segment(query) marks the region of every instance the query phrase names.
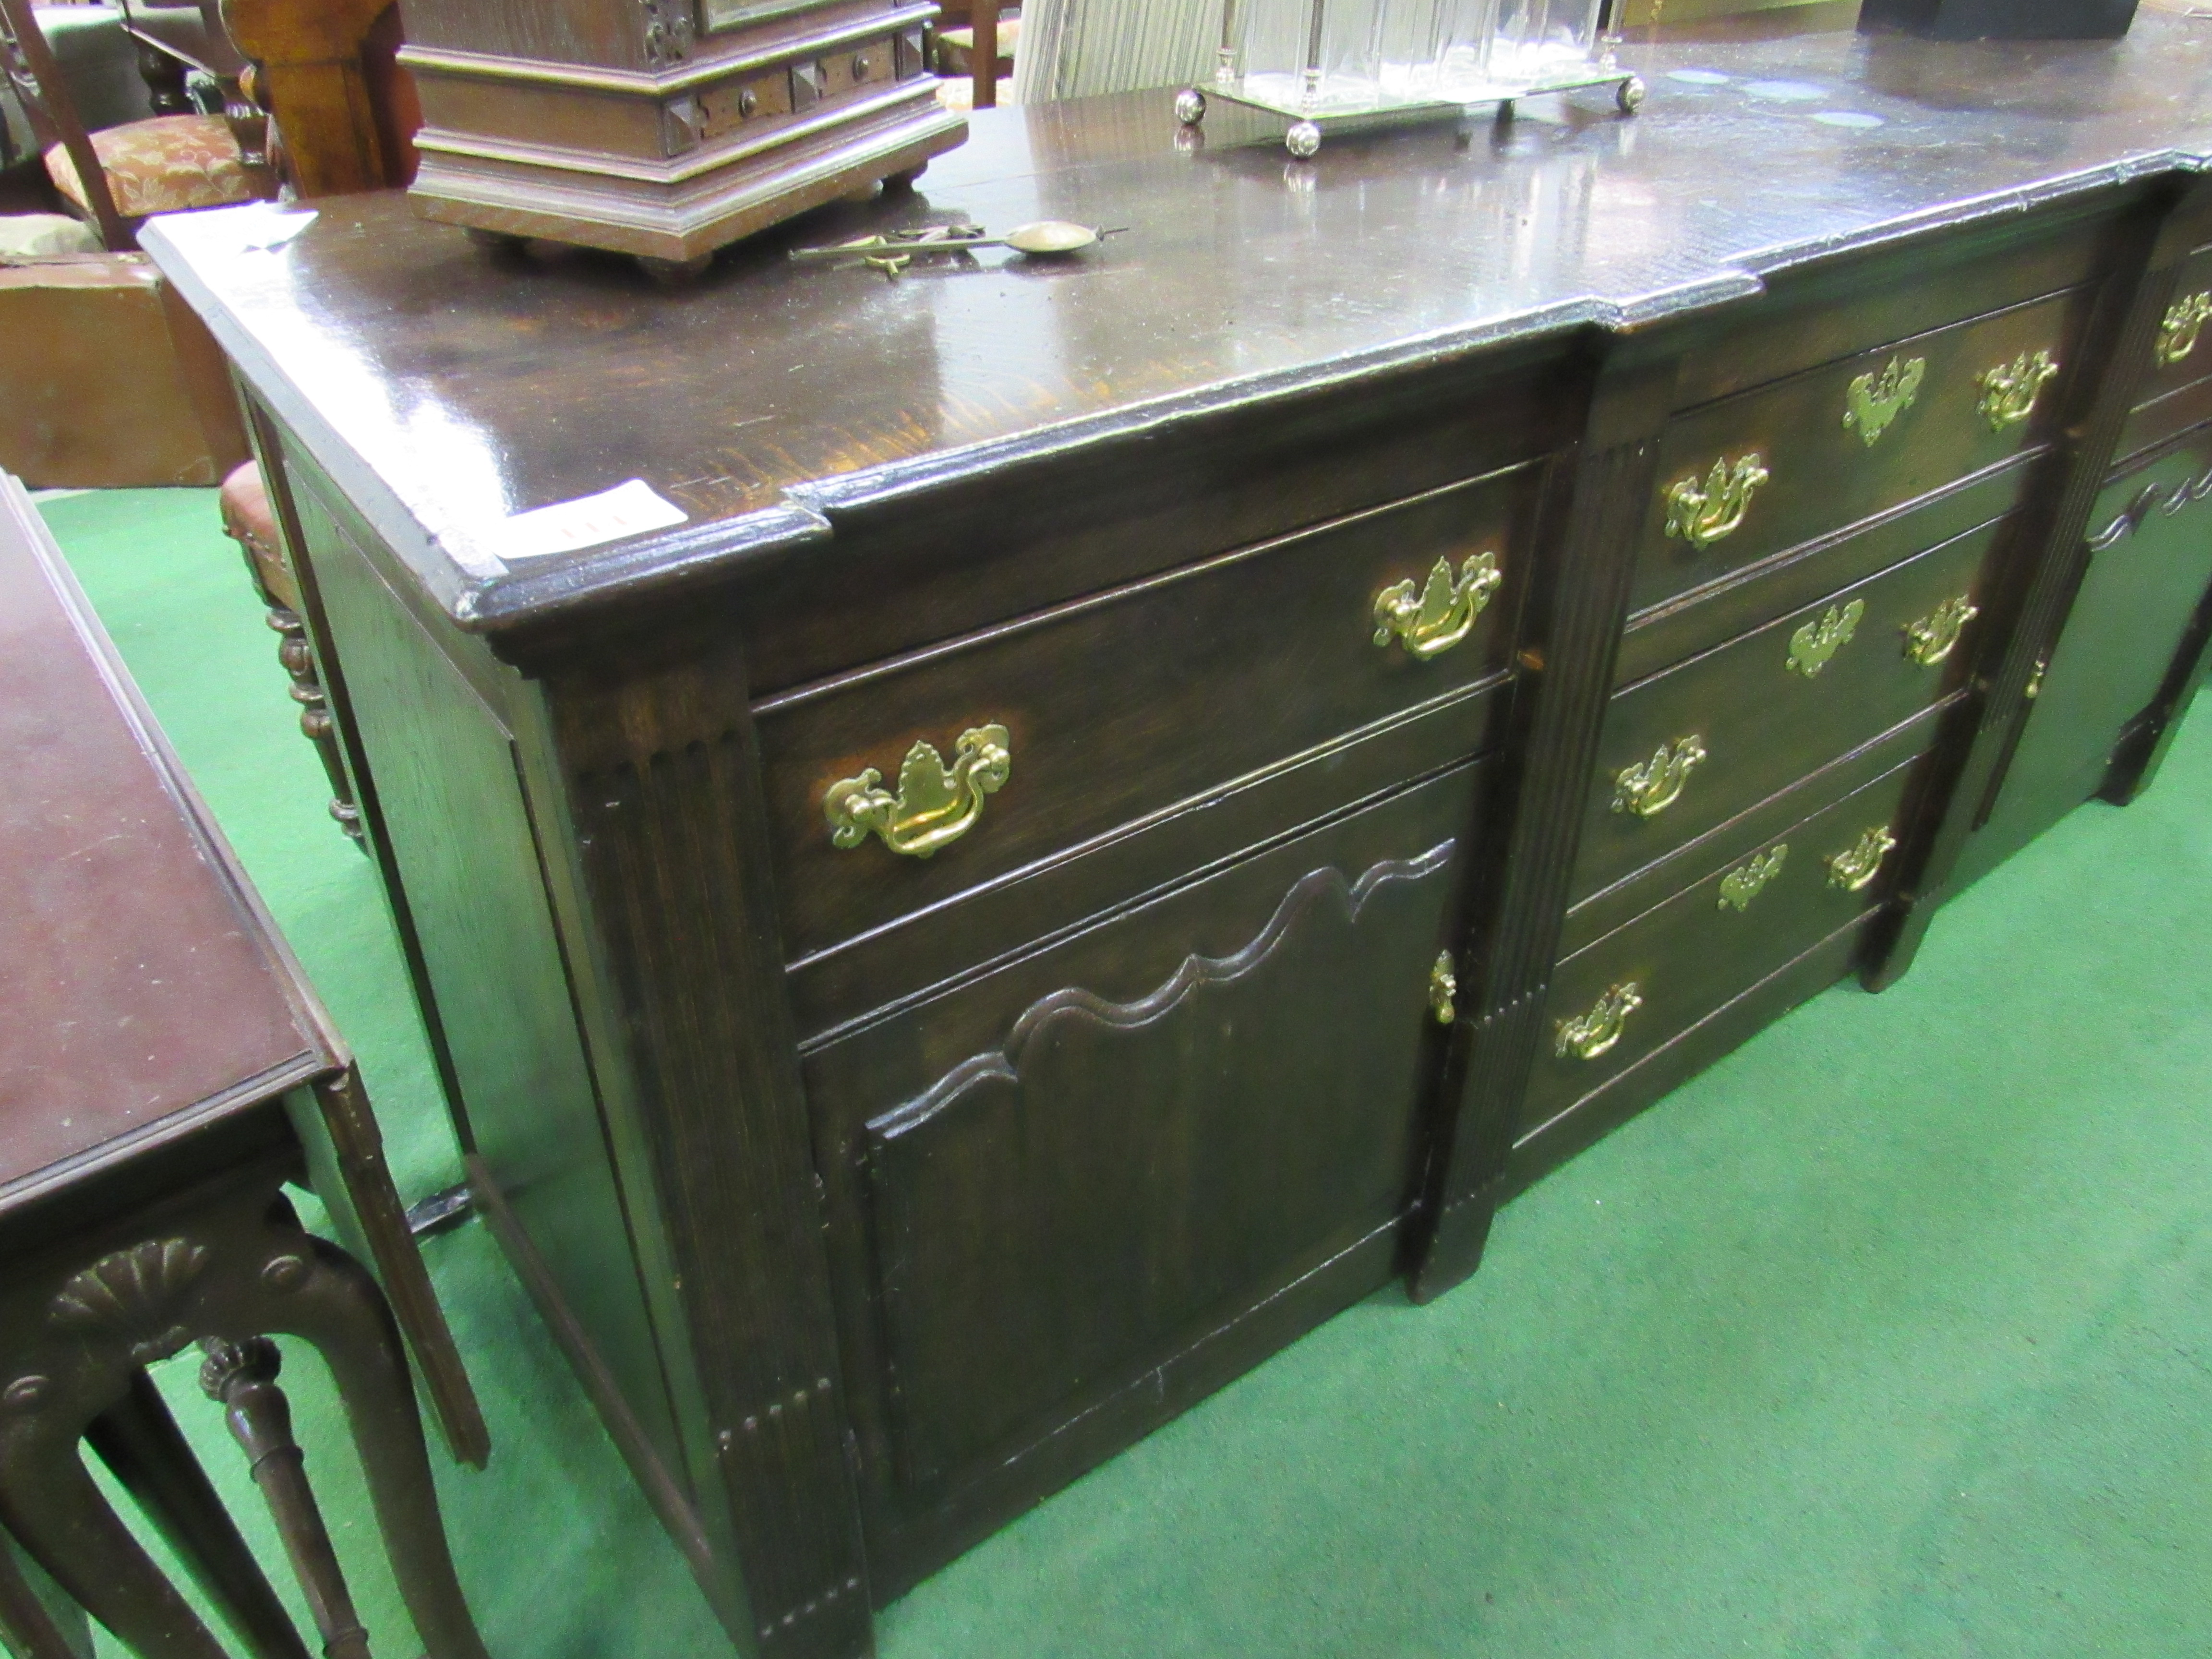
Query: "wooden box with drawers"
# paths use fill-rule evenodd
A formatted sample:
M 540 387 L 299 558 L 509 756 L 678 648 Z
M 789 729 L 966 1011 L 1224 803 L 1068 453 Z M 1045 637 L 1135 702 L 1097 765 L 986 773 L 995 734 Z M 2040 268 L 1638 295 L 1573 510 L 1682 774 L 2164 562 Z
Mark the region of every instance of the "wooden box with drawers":
M 867 1650 L 871 1610 L 1054 1489 L 1352 1301 L 1399 1277 L 1422 1301 L 1474 1269 L 1496 1205 L 1799 1000 L 1856 971 L 1877 986 L 1904 969 L 1937 900 L 1982 858 L 2010 763 L 2080 799 L 2197 672 L 2212 559 L 2193 525 L 2212 453 L 2195 418 L 2146 414 L 2194 398 L 2199 198 L 2161 61 L 2180 22 L 2151 17 L 2087 71 L 2057 48 L 2024 59 L 2070 123 L 1910 44 L 1849 95 L 1883 131 L 1821 125 L 1646 62 L 1657 94 L 1633 131 L 1586 111 L 1562 125 L 1376 135 L 1285 170 L 1259 126 L 1179 143 L 1164 94 L 992 112 L 921 193 L 809 228 L 1063 217 L 1132 230 L 1055 267 L 977 258 L 890 279 L 748 252 L 674 297 L 611 264 L 499 271 L 392 199 L 335 201 L 281 254 L 239 249 L 219 215 L 161 225 L 149 239 L 236 361 L 351 772 L 484 1207 L 742 1650 L 830 1656 Z M 683 511 L 684 525 L 568 553 L 519 551 L 505 517 L 636 478 Z M 1863 66 L 1849 36 L 1698 51 L 1735 80 L 1846 84 Z M 1790 189 L 1738 198 L 1713 173 L 1715 146 L 1759 157 Z M 2064 667 L 2075 642 L 2128 659 L 2126 680 Z
M 935 155 L 963 142 L 965 120 L 938 103 L 925 42 L 937 8 L 924 0 L 405 0 L 408 44 L 399 53 L 421 99 L 424 125 L 412 139 L 420 163 L 410 195 L 423 215 L 500 239 L 544 238 L 638 255 L 663 276 L 696 273 L 716 248 L 830 200 L 912 180 Z

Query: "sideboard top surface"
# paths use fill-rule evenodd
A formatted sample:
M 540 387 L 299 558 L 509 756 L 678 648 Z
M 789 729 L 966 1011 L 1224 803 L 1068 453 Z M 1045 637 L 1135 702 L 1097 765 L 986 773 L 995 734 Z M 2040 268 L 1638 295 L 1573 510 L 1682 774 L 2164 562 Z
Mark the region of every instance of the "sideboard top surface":
M 1639 117 L 1618 118 L 1601 93 L 1530 101 L 1512 125 L 1431 126 L 1332 138 L 1314 163 L 1289 162 L 1276 125 L 1221 104 L 1182 144 L 1164 91 L 986 112 L 910 196 L 823 211 L 730 252 L 690 289 L 662 292 L 629 263 L 596 254 L 521 262 L 495 258 L 390 195 L 323 200 L 309 228 L 277 251 L 245 247 L 253 210 L 169 216 L 144 240 L 261 393 L 456 620 L 486 629 L 710 570 L 726 561 L 825 538 L 839 509 L 889 502 L 1042 449 L 1083 444 L 1228 403 L 1587 325 L 1627 329 L 1754 292 L 1776 270 L 1949 223 L 2004 214 L 2159 171 L 2197 171 L 2212 151 L 2212 22 L 2145 13 L 2124 42 L 1938 44 L 1836 33 L 1761 42 L 1637 47 L 1627 54 L 1653 88 Z M 998 230 L 1045 216 L 1127 228 L 1103 246 L 1062 264 L 920 264 L 894 280 L 860 267 L 794 267 L 783 250 L 913 222 L 972 221 Z M 502 562 L 500 522 L 506 515 L 592 494 L 640 477 L 690 515 L 687 525 L 577 553 Z

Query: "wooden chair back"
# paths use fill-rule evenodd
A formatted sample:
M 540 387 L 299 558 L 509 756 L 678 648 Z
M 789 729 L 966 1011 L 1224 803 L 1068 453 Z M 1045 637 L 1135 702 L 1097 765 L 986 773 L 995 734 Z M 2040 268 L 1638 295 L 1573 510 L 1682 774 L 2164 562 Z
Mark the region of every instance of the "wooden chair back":
M 136 248 L 135 238 L 119 214 L 104 172 L 58 64 L 39 24 L 32 0 L 0 0 L 0 60 L 42 152 L 58 143 L 64 149 L 82 182 L 86 202 L 106 248 L 124 252 Z
M 384 20 L 392 0 L 222 0 L 222 16 L 233 44 L 257 69 L 257 94 L 279 129 L 292 183 L 301 198 L 376 190 L 405 179 L 406 157 L 397 151 L 404 120 L 380 120 L 373 66 L 380 25 L 396 40 L 397 19 Z

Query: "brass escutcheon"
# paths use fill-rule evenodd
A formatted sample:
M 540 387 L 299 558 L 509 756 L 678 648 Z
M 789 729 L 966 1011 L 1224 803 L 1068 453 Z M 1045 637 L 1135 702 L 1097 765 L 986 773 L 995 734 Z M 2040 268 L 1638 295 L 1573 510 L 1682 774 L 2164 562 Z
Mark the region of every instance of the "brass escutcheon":
M 880 787 L 881 775 L 874 767 L 832 785 L 824 797 L 823 810 L 836 848 L 857 848 L 872 832 L 895 853 L 924 859 L 966 834 L 981 817 L 986 799 L 1005 785 L 1012 771 L 1009 735 L 1005 726 L 994 724 L 964 731 L 957 740 L 955 763 L 948 769 L 934 745 L 917 740 L 902 760 L 896 797 Z
M 1456 578 L 1447 558 L 1437 559 L 1417 593 L 1414 581 L 1407 578 L 1381 591 L 1373 601 L 1374 644 L 1386 648 L 1394 638 L 1402 641 L 1407 653 L 1420 660 L 1431 658 L 1465 641 L 1503 580 L 1494 553 L 1486 551 L 1466 558 Z
M 2191 295 L 2176 302 L 2166 313 L 2156 341 L 2155 357 L 2160 366 L 2170 366 L 2185 360 L 2196 349 L 2203 325 L 2212 319 L 2212 290 Z
M 1848 430 L 1856 430 L 1869 449 L 1877 442 L 1899 415 L 1910 408 L 1916 400 L 1926 371 L 1924 357 L 1902 361 L 1893 357 L 1879 376 L 1870 373 L 1857 377 L 1848 386 L 1843 425 Z
M 1801 626 L 1791 635 L 1786 668 L 1809 679 L 1817 677 L 1842 647 L 1850 641 L 1865 611 L 1864 599 L 1854 599 L 1843 607 L 1830 606 L 1820 618 Z
M 1455 1017 L 1455 1000 L 1458 987 L 1450 951 L 1446 950 L 1439 952 L 1431 968 L 1429 977 L 1429 995 L 1431 1010 L 1437 1022 L 1448 1027 Z
M 1717 459 L 1702 485 L 1694 476 L 1674 483 L 1667 491 L 1666 534 L 1701 550 L 1734 533 L 1742 525 L 1755 491 L 1771 477 L 1761 454 L 1754 453 L 1742 457 L 1731 465 L 1725 457 Z
M 1630 982 L 1611 986 L 1586 1014 L 1556 1022 L 1555 1055 L 1562 1059 L 1596 1060 L 1614 1047 L 1622 1035 L 1626 1018 L 1644 1004 L 1638 984 Z
M 1631 813 L 1647 820 L 1667 809 L 1680 796 L 1692 769 L 1709 757 L 1701 737 L 1692 734 L 1661 744 L 1649 762 L 1618 771 L 1611 810 L 1617 813 Z
M 1993 432 L 2001 434 L 2028 420 L 2045 386 L 2059 373 L 2059 366 L 2046 349 L 2022 353 L 2009 364 L 1986 369 L 1975 382 L 1983 390 L 1978 408 Z
M 1779 843 L 1727 873 L 1719 885 L 1718 908 L 1733 909 L 1741 914 L 1747 911 L 1751 902 L 1779 874 L 1790 850 L 1786 843 Z
M 1981 613 L 1967 595 L 1960 595 L 1942 602 L 1932 613 L 1904 627 L 1905 654 L 1909 660 L 1921 666 L 1936 665 L 1947 659 L 1956 646 L 1967 623 Z
M 1863 890 L 1872 883 L 1887 854 L 1899 842 L 1885 825 L 1867 829 L 1850 848 L 1826 858 L 1829 885 L 1853 893 Z

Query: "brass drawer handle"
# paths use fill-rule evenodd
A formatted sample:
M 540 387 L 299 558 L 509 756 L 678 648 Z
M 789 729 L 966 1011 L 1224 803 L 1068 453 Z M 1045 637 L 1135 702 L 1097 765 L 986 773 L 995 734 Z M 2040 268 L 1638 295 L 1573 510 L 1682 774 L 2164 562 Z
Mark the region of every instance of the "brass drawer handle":
M 1779 874 L 1789 852 L 1788 843 L 1779 843 L 1769 850 L 1756 855 L 1723 877 L 1719 888 L 1718 908 L 1744 913 L 1761 891 Z
M 1905 626 L 1905 656 L 1917 665 L 1930 666 L 1944 661 L 1955 647 L 1966 624 L 1981 613 L 1967 595 L 1960 595 L 1944 601 L 1929 615 Z
M 1872 884 L 1888 853 L 1899 844 L 1896 838 L 1886 826 L 1876 826 L 1865 830 L 1850 848 L 1829 856 L 1826 860 L 1829 872 L 1828 884 L 1848 892 L 1858 892 Z
M 1644 1001 L 1638 984 L 1630 982 L 1611 986 L 1587 1013 L 1556 1022 L 1555 1056 L 1594 1060 L 1609 1051 L 1620 1040 L 1627 1017 L 1641 1006 Z
M 1701 487 L 1695 476 L 1675 482 L 1667 491 L 1666 534 L 1701 550 L 1734 533 L 1742 525 L 1755 491 L 1771 477 L 1761 454 L 1753 453 L 1740 459 L 1731 465 L 1725 457 L 1717 459 Z
M 2195 351 L 2203 324 L 2212 319 L 2212 290 L 2191 295 L 2176 302 L 2166 313 L 2156 341 L 2155 357 L 2160 366 L 2172 366 L 2188 358 Z
M 831 829 L 833 844 L 842 850 L 858 848 L 872 832 L 895 853 L 924 859 L 966 834 L 981 817 L 986 799 L 1006 784 L 1011 771 L 1010 737 L 1005 726 L 993 724 L 963 732 L 957 740 L 955 763 L 948 769 L 934 745 L 917 740 L 902 763 L 896 796 L 880 788 L 881 775 L 874 767 L 831 785 L 823 800 L 823 813 Z
M 1631 813 L 1647 820 L 1664 811 L 1680 797 L 1692 769 L 1708 758 L 1708 752 L 1700 737 L 1689 735 L 1660 745 L 1650 761 L 1617 772 L 1611 810 L 1616 813 Z
M 1841 647 L 1851 641 L 1866 609 L 1863 599 L 1854 599 L 1843 607 L 1830 606 L 1820 618 L 1801 626 L 1790 637 L 1786 668 L 1809 679 L 1818 676 Z
M 1455 1004 L 1458 985 L 1450 951 L 1447 950 L 1439 952 L 1431 968 L 1429 978 L 1430 1006 L 1436 1021 L 1442 1025 L 1451 1025 L 1455 1016 Z
M 1978 407 L 1992 432 L 2001 434 L 2028 420 L 2045 386 L 2059 373 L 2059 366 L 2046 349 L 2022 353 L 2008 365 L 2002 365 L 1983 372 L 1975 383 L 1983 390 Z
M 1898 416 L 1911 407 L 1917 399 L 1926 370 L 1926 359 L 1917 357 L 1901 362 L 1893 357 L 1879 376 L 1871 373 L 1857 377 L 1848 386 L 1843 425 L 1848 430 L 1857 430 L 1867 447 L 1873 448 Z
M 1383 589 L 1376 596 L 1372 609 L 1375 645 L 1387 647 L 1395 637 L 1402 641 L 1408 653 L 1419 660 L 1431 658 L 1462 642 L 1468 635 L 1503 580 L 1494 553 L 1486 552 L 1466 558 L 1456 579 L 1447 559 L 1438 558 L 1417 593 L 1415 582 L 1408 578 Z

